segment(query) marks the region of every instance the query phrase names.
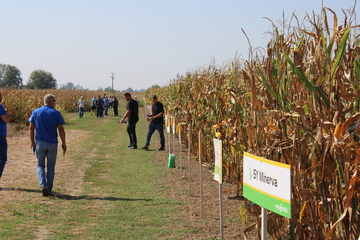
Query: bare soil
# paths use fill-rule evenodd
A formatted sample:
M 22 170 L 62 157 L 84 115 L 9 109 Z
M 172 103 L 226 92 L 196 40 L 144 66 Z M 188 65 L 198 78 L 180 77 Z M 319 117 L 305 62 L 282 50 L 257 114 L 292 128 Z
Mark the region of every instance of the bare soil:
M 189 162 L 187 150 L 182 145 L 182 152 L 180 160 L 180 149 L 179 142 L 176 140 L 175 147 L 176 151 L 172 150 L 171 153 L 175 154 L 175 168 L 170 168 L 173 174 L 170 174 L 160 180 L 163 185 L 168 186 L 167 196 L 184 203 L 177 206 L 177 210 L 176 217 L 187 223 L 189 227 L 195 230 L 186 235 L 183 239 L 220 239 L 220 212 L 219 183 L 214 180 L 213 166 L 206 164 L 202 164 L 202 202 L 200 191 L 200 164 L 196 157 L 192 156 Z M 244 199 L 236 195 L 236 185 L 230 184 L 222 184 L 222 201 L 223 223 L 223 239 L 258 239 L 257 232 L 249 232 L 245 238 L 244 229 L 246 228 L 240 219 L 239 207 L 244 205 Z M 169 152 L 167 148 L 165 152 L 156 152 L 156 163 L 161 165 L 166 169 L 168 165 Z M 159 145 L 158 141 L 159 137 L 155 134 L 153 136 L 153 147 Z M 254 225 L 253 218 L 249 220 L 249 224 Z
M 183 203 L 177 206 L 175 217 L 190 229 L 193 229 L 182 239 L 220 239 L 219 184 L 213 179 L 212 166 L 207 165 L 203 165 L 202 169 L 203 175 L 203 210 L 201 215 L 200 190 L 200 163 L 195 159 L 190 160 L 191 166 L 191 171 L 189 171 L 189 164 L 186 149 L 183 149 L 182 154 L 181 169 L 180 166 L 180 153 L 178 148 L 175 152 L 176 168 L 170 168 L 173 174 L 168 174 L 160 180 L 161 184 L 169 187 L 166 193 L 168 197 Z M 26 127 L 8 126 L 8 161 L 1 180 L 0 181 L 0 215 L 7 214 L 4 210 L 6 205 L 13 201 L 25 198 L 31 198 L 31 201 L 48 202 L 52 201 L 47 198 L 43 198 L 37 182 L 35 157 L 31 152 L 28 132 Z M 244 232 L 245 226 L 240 220 L 239 207 L 244 205 L 244 201 L 236 197 L 236 186 L 229 184 L 223 184 L 223 229 L 224 239 L 245 239 Z M 56 179 L 57 185 L 61 182 L 61 187 L 65 189 L 68 194 L 73 195 L 77 195 L 81 193 L 82 189 L 84 172 L 85 166 L 74 166 L 73 162 L 67 160 L 66 156 L 60 156 L 58 159 L 56 169 L 57 174 Z M 71 146 L 73 152 L 79 151 L 76 147 L 76 142 L 79 136 L 85 137 L 89 133 L 77 130 L 66 130 L 67 145 Z M 156 164 L 161 165 L 164 169 L 168 170 L 167 163 L 169 154 L 168 150 L 161 152 L 151 152 L 154 156 Z M 159 144 L 158 135 L 154 134 L 152 140 L 152 144 L 151 148 L 157 149 Z M 256 231 L 247 235 L 247 239 L 257 239 Z M 38 228 L 39 239 L 47 233 Z M 189 172 L 191 172 L 191 179 L 189 185 Z M 76 184 L 77 188 L 70 187 Z M 178 141 L 176 147 L 179 148 Z M 250 218 L 249 222 L 254 222 Z

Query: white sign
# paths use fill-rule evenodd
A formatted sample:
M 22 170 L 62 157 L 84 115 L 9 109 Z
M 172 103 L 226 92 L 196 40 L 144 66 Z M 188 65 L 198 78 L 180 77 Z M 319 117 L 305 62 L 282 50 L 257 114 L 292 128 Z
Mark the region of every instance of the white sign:
M 291 219 L 291 182 L 290 165 L 268 160 L 248 153 L 244 152 L 243 179 L 243 196 L 255 203 L 269 210 Z
M 221 184 L 222 184 L 222 141 L 218 139 L 213 139 L 214 143 L 215 161 L 215 170 L 214 179 L 217 181 Z
M 166 125 L 167 133 L 170 133 L 171 129 L 170 122 L 171 122 L 169 117 L 168 119 L 167 117 L 166 121 Z

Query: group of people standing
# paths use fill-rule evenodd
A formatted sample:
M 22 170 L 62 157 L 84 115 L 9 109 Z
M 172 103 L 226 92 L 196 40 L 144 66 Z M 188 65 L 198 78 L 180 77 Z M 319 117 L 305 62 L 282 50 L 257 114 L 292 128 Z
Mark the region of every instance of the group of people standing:
M 117 98 L 113 95 L 109 96 L 109 97 L 104 94 L 104 96 L 98 95 L 98 97 L 94 96 L 91 100 L 91 116 L 94 112 L 96 114 L 97 118 L 103 118 L 104 116 L 108 116 L 108 110 L 112 108 L 114 112 L 114 116 L 118 116 L 118 102 Z M 84 110 L 86 102 L 83 97 L 82 95 L 78 101 L 79 114 L 79 118 L 83 118 Z

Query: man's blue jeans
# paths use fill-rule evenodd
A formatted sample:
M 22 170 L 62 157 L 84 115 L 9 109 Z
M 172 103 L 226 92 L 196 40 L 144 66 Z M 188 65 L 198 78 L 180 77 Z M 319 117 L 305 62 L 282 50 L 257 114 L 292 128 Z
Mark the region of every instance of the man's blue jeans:
M 152 121 L 149 125 L 149 127 L 146 140 L 145 146 L 149 146 L 150 144 L 151 137 L 155 130 L 158 130 L 160 137 L 160 141 L 161 147 L 165 148 L 165 140 L 164 136 L 163 123 L 154 124 Z
M 7 147 L 8 149 L 7 141 L 5 136 L 0 136 L 0 178 L 1 178 L 5 165 L 7 161 Z
M 97 112 L 97 118 L 100 118 L 98 117 L 102 118 L 103 116 L 103 111 L 102 107 L 98 107 L 96 108 Z
M 36 144 L 37 169 L 37 175 L 40 187 L 42 188 L 46 188 L 47 189 L 49 193 L 51 193 L 53 186 L 55 171 L 55 166 L 56 162 L 57 152 L 58 143 L 50 143 L 43 141 L 37 141 Z M 46 163 L 47 170 L 45 173 L 45 165 Z M 45 159 L 47 156 L 47 165 Z
M 84 108 L 79 107 L 79 118 L 82 118 L 84 113 Z

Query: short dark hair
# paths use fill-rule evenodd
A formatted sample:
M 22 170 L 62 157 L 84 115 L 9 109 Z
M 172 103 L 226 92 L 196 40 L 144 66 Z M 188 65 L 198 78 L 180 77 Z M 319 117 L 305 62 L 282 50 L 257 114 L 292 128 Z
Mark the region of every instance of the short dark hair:
M 157 99 L 157 96 L 155 95 L 153 95 L 152 99 Z
M 131 97 L 131 94 L 127 92 L 124 94 L 124 96 L 129 97 Z

